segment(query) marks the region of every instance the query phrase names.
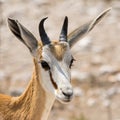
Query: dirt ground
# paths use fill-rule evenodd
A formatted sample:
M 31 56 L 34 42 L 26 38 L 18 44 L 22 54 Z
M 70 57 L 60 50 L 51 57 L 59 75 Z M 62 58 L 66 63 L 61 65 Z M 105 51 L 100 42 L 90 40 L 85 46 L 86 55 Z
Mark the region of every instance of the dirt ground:
M 69 21 L 69 33 L 76 28 L 81 25 L 87 22 L 95 17 L 101 12 L 107 8 L 112 7 L 112 9 L 108 15 L 95 27 L 93 31 L 84 38 L 78 42 L 78 44 L 71 50 L 76 60 L 72 69 L 72 73 L 74 89 L 74 98 L 72 102 L 66 105 L 64 105 L 56 101 L 53 107 L 49 116 L 48 120 L 120 120 L 120 1 L 118 0 L 54 0 L 1 0 L 0 3 L 0 93 L 3 93 L 11 95 L 17 95 L 22 93 L 27 85 L 31 77 L 32 69 L 32 58 L 27 48 L 20 42 L 16 39 L 10 31 L 7 24 L 7 18 L 11 17 L 18 20 L 25 26 L 39 39 L 38 28 L 39 21 L 44 17 L 48 16 L 48 19 L 45 25 L 46 30 L 51 39 L 58 39 L 64 17 L 68 15 Z

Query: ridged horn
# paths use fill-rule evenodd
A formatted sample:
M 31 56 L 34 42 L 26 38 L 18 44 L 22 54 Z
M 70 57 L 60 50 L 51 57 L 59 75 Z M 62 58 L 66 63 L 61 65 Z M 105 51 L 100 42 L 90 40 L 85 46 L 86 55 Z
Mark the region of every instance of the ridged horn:
M 50 44 L 50 40 L 45 31 L 44 26 L 44 21 L 49 17 L 45 17 L 47 18 L 44 18 L 40 21 L 39 26 L 39 32 L 41 39 L 41 40 L 44 46 L 45 45 Z
M 64 20 L 64 21 L 60 35 L 59 40 L 59 41 L 63 41 L 67 42 L 67 33 L 68 29 L 67 31 L 68 27 L 68 17 L 66 16 Z

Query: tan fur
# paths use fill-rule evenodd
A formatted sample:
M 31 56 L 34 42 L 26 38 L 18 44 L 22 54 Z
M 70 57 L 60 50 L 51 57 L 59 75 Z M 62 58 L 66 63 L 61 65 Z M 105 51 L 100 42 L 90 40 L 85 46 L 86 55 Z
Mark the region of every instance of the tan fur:
M 38 64 L 35 59 L 34 62 L 34 66 L 35 66 L 32 78 L 26 90 L 21 96 L 17 97 L 12 97 L 5 95 L 0 94 L 0 118 L 4 120 L 41 120 L 40 117 L 42 117 L 42 113 L 44 110 L 46 99 L 46 94 L 44 90 L 39 82 L 40 77 L 38 73 L 39 72 L 38 65 Z
M 52 42 L 51 46 L 50 44 L 50 49 L 52 53 L 53 53 L 57 60 L 60 60 L 58 61 L 62 60 L 63 57 L 67 47 L 67 45 L 62 43 L 62 44 L 59 42 L 53 41 L 55 42 Z

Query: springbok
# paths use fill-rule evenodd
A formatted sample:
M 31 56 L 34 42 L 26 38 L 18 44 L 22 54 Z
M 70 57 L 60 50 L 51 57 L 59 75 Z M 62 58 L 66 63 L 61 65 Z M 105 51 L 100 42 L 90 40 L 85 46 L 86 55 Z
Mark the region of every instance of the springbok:
M 48 18 L 43 18 L 40 22 L 39 27 L 39 31 L 41 39 L 41 41 L 37 41 L 35 37 L 21 24 L 16 20 L 14 20 L 10 18 L 8 18 L 8 24 L 10 29 L 13 33 L 19 40 L 25 44 L 25 45 L 29 50 L 33 58 L 34 68 L 31 80 L 29 83 L 28 87 L 26 89 L 21 95 L 17 97 L 13 97 L 6 95 L 0 94 L 0 119 L 3 120 L 47 120 L 50 111 L 55 99 L 56 99 L 64 103 L 67 103 L 71 101 L 73 97 L 73 89 L 71 83 L 71 76 L 70 71 L 74 58 L 72 55 L 70 50 L 77 41 L 93 29 L 93 27 L 111 10 L 109 9 L 108 9 L 103 12 L 97 17 L 83 26 L 79 27 L 75 30 L 67 37 L 68 18 L 66 17 L 65 17 L 61 32 L 60 34 L 59 41 L 51 41 L 47 35 L 44 28 L 44 21 Z

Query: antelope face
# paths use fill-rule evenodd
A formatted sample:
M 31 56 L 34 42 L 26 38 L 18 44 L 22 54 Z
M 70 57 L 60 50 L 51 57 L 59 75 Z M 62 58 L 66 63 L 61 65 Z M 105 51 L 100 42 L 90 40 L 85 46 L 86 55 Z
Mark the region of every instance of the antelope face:
M 69 46 L 69 44 L 67 41 L 67 27 L 68 21 L 67 16 L 64 21 L 64 22 L 60 36 L 59 41 L 53 41 L 51 42 L 44 30 L 43 23 L 45 19 L 43 19 L 40 23 L 39 27 L 41 39 L 43 44 L 41 58 L 40 62 L 42 69 L 41 71 L 43 76 L 42 81 L 43 79 L 42 83 L 44 87 L 48 92 L 52 92 L 53 95 L 59 100 L 63 102 L 67 102 L 71 101 L 71 100 L 73 96 L 73 89 L 71 83 L 71 79 L 70 70 L 73 60 L 74 60 L 72 55 L 71 54 Z
M 41 63 L 40 61 L 42 67 L 42 71 L 45 77 L 41 80 L 43 80 L 42 82 L 44 85 L 45 89 L 47 89 L 47 91 L 51 91 L 55 96 L 57 99 L 63 102 L 67 102 L 71 101 L 71 100 L 73 96 L 73 89 L 71 84 L 71 80 L 70 69 L 72 65 L 73 60 L 74 60 L 69 48 L 69 44 L 66 42 L 52 42 L 52 43 L 43 47 L 42 54 L 42 58 Z M 46 81 L 44 80 L 49 79 Z M 47 84 L 47 88 L 46 86 Z M 46 77 L 48 78 L 45 78 Z

